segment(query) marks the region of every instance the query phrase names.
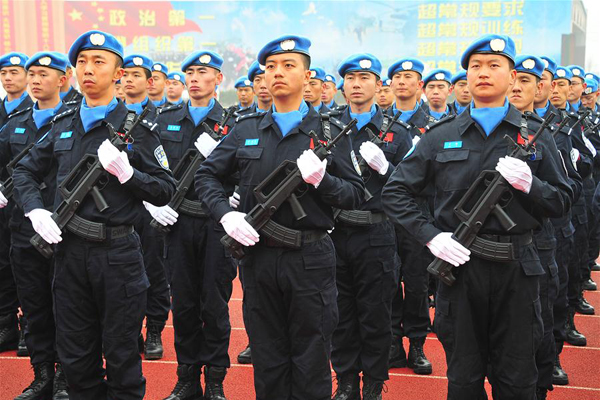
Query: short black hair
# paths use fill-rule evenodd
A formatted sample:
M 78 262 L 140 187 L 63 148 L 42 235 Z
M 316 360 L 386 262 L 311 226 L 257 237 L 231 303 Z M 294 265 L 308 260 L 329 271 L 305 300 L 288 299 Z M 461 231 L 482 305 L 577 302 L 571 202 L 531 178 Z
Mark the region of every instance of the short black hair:
M 306 70 L 310 70 L 311 60 L 310 56 L 303 54 L 299 53 L 301 56 L 302 61 Z

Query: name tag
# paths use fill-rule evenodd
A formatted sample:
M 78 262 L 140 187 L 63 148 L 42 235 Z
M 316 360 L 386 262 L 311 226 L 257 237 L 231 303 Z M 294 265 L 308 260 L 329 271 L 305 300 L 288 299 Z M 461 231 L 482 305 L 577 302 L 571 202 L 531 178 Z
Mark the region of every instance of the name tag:
M 449 149 L 462 148 L 462 141 L 455 141 L 453 142 L 445 142 L 444 145 L 444 149 Z
M 180 131 L 181 127 L 180 125 L 168 125 L 167 130 L 170 131 Z
M 246 139 L 245 142 L 245 146 L 257 146 L 259 142 L 259 139 L 257 138 L 255 139 Z
M 60 135 L 60 139 L 66 139 L 71 137 L 72 135 L 72 131 L 68 131 L 66 132 L 62 132 Z
M 25 128 L 15 128 L 15 129 L 14 133 L 17 134 L 24 134 L 26 130 Z

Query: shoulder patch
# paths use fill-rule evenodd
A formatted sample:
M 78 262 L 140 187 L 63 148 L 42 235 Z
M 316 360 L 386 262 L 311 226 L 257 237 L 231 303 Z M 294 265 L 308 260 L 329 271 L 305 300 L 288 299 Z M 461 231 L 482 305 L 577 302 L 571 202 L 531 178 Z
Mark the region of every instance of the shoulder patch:
M 156 158 L 159 164 L 163 169 L 168 170 L 169 170 L 169 164 L 167 156 L 162 145 L 159 145 L 154 151 L 155 158 Z
M 24 109 L 11 113 L 8 117 L 8 119 L 10 119 L 23 114 L 31 110 L 33 106 L 31 106 Z
M 79 100 L 70 100 L 72 101 L 64 102 L 65 105 L 72 106 L 78 105 L 81 101 Z
M 67 116 L 74 114 L 77 109 L 78 111 L 78 107 L 76 108 L 71 108 L 55 116 L 54 117 L 51 122 L 53 123 Z

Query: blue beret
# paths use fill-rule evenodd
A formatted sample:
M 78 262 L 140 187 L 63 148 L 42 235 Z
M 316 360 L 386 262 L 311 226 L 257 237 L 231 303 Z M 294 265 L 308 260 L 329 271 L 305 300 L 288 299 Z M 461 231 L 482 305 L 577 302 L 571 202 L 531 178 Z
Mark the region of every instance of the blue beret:
M 152 71 L 160 72 L 164 74 L 164 75 L 168 77 L 169 71 L 168 72 L 168 67 L 164 64 L 159 62 L 155 62 L 152 66 Z
M 383 79 L 382 82 L 382 86 L 387 86 L 388 88 L 391 84 L 391 79 L 387 78 L 389 79 Z
M 351 72 L 361 71 L 373 73 L 378 77 L 382 76 L 381 75 L 382 67 L 381 63 L 374 55 L 367 53 L 359 53 L 350 56 L 343 61 L 338 67 L 338 71 L 339 75 L 343 77 L 346 73 Z
M 264 66 L 259 64 L 258 61 L 254 61 L 250 66 L 248 72 L 248 79 L 253 82 L 255 77 L 258 75 L 266 73 L 265 72 L 265 68 Z
M 25 65 L 25 69 L 28 70 L 32 66 L 41 66 L 55 69 L 65 73 L 68 66 L 69 66 L 69 62 L 67 58 L 64 54 L 57 52 L 38 52 L 30 58 Z
M 4 55 L 0 58 L 0 68 L 13 66 L 17 66 L 25 68 L 28 58 L 28 56 L 22 53 L 15 52 L 11 52 Z
M 126 57 L 123 61 L 123 68 L 134 68 L 139 67 L 145 69 L 151 73 L 152 69 L 153 61 L 145 55 L 138 54 L 134 54 Z
M 334 83 L 335 86 L 337 82 L 337 81 L 334 75 L 330 74 L 326 74 L 325 78 L 325 82 L 330 82 Z
M 557 64 L 555 60 L 549 57 L 543 56 L 541 58 L 545 65 L 545 70 L 547 70 L 553 75 L 555 74 L 557 66 Z
M 81 35 L 72 45 L 68 54 L 68 58 L 72 65 L 76 66 L 77 57 L 80 52 L 84 50 L 104 50 L 109 51 L 117 55 L 122 61 L 123 57 L 123 48 L 120 42 L 112 35 L 108 33 L 96 30 L 92 30 Z
M 588 94 L 595 93 L 597 90 L 598 92 L 598 82 L 594 79 L 585 78 L 585 82 L 587 86 L 585 90 L 584 89 L 584 94 Z
M 312 42 L 307 38 L 294 35 L 287 35 L 278 38 L 268 43 L 259 51 L 257 59 L 260 64 L 266 65 L 266 61 L 269 56 L 282 53 L 299 53 L 310 57 L 309 50 Z
M 562 66 L 557 66 L 554 76 L 554 80 L 561 79 L 565 79 L 569 81 L 570 82 L 573 77 L 573 75 L 570 69 L 566 67 Z
M 591 79 L 595 80 L 600 86 L 600 76 L 599 76 L 596 74 L 588 72 L 588 73 L 585 74 L 585 78 L 587 79 Z
M 434 69 L 427 74 L 424 78 L 423 81 L 426 86 L 428 82 L 435 81 L 445 81 L 451 84 L 452 76 L 451 72 L 447 70 L 437 68 L 439 69 Z
M 515 68 L 517 72 L 529 73 L 536 76 L 541 79 L 545 68 L 545 64 L 543 60 L 535 56 L 527 55 L 521 55 L 516 58 L 515 63 Z
M 424 64 L 419 60 L 412 58 L 405 58 L 407 59 L 402 59 L 396 62 L 389 67 L 388 72 L 388 76 L 391 80 L 395 73 L 402 71 L 413 71 L 418 73 L 422 75 L 424 68 Z
M 464 80 L 465 81 L 467 80 L 466 71 L 462 70 L 458 72 L 453 76 L 452 77 L 451 82 L 453 85 L 460 81 Z
M 175 80 L 181 82 L 185 87 L 186 82 L 185 81 L 185 76 L 183 73 L 176 71 L 168 74 L 167 77 L 168 80 Z
M 565 68 L 568 68 L 572 73 L 574 78 L 575 77 L 580 78 L 583 82 L 585 79 L 585 72 L 583 68 L 577 65 L 570 65 Z
M 325 70 L 319 67 L 311 67 L 310 70 L 310 79 L 317 79 L 323 81 L 325 80 L 326 73 Z
M 508 58 L 514 62 L 516 54 L 515 45 L 514 41 L 509 36 L 494 34 L 490 34 L 481 37 L 475 41 L 466 49 L 461 58 L 461 66 L 467 71 L 470 56 L 474 54 L 499 54 Z
M 342 79 L 344 78 L 340 79 L 340 81 L 337 85 L 337 89 L 342 91 L 343 93 L 344 89 L 344 79 Z
M 191 54 L 181 63 L 181 69 L 184 73 L 191 65 L 198 66 L 203 66 L 210 67 L 219 71 L 220 73 L 223 62 L 223 58 L 216 53 L 209 51 L 199 51 Z
M 239 78 L 238 78 L 235 83 L 234 86 L 236 89 L 242 87 L 253 87 L 253 83 L 249 80 L 247 76 L 243 76 Z

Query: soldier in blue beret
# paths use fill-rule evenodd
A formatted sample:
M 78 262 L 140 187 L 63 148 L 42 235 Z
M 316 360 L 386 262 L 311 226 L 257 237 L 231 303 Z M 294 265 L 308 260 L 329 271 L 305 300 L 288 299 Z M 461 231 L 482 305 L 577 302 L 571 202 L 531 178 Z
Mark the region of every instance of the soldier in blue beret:
M 544 56 L 540 57 L 540 58 L 544 64 L 544 70 L 542 74 L 540 90 L 536 93 L 534 107 L 536 113 L 543 118 L 551 105 L 549 100 L 553 85 L 554 76 L 557 66 L 556 62 L 551 58 Z
M 378 91 L 376 98 L 377 103 L 384 111 L 388 109 L 395 101 L 395 97 L 390 86 L 391 84 L 391 79 L 387 78 L 382 79 L 382 87 Z
M 169 105 L 178 105 L 183 101 L 182 96 L 185 89 L 185 76 L 183 73 L 176 71 L 169 73 L 167 82 L 166 87 L 166 93 Z
M 304 99 L 308 102 L 314 107 L 317 112 L 321 112 L 325 113 L 329 111 L 329 109 L 327 106 L 323 107 L 323 103 L 321 97 L 323 92 L 324 84 L 326 73 L 322 68 L 316 67 L 310 67 L 310 79 L 308 84 L 305 88 L 304 93 Z
M 236 80 L 234 86 L 238 99 L 238 103 L 236 107 L 236 115 L 243 115 L 249 112 L 254 112 L 254 95 L 253 84 L 247 76 L 242 76 Z
M 155 115 L 151 118 L 154 118 L 156 113 L 156 107 L 153 103 L 149 101 L 148 94 L 148 89 L 152 81 L 152 69 L 153 61 L 149 58 L 140 54 L 135 54 L 126 57 L 123 62 L 124 73 L 121 79 L 125 96 L 125 103 L 128 109 L 135 111 L 139 116 L 147 106 L 150 111 L 150 115 Z
M 433 69 L 423 78 L 424 86 L 424 92 L 428 102 L 427 113 L 437 121 L 448 115 L 451 115 L 452 109 L 447 104 L 447 98 L 449 97 L 452 77 L 451 72 L 443 69 Z
M 336 84 L 336 80 L 334 76 L 330 74 L 326 74 L 325 76 L 321 98 L 324 105 L 331 110 L 337 109 L 338 106 L 334 99 L 337 89 Z
M 39 254 L 28 241 L 35 233 L 29 221 L 24 217 L 22 209 L 11 198 L 8 208 L 4 209 L 8 202 L 4 195 L 0 193 L 0 208 L 10 213 L 8 224 L 12 245 L 10 256 L 11 263 L 21 308 L 23 312 L 22 324 L 27 326 L 25 352 L 19 351 L 18 355 L 30 356 L 30 360 L 35 376 L 34 381 L 16 399 L 21 400 L 39 399 L 48 396 L 62 399 L 67 398 L 65 377 L 60 363 L 55 354 L 56 335 L 51 292 L 52 261 Z M 0 165 L 6 165 L 24 150 L 29 144 L 38 141 L 50 129 L 53 116 L 68 109 L 59 98 L 60 87 L 66 84 L 65 72 L 69 61 L 64 54 L 49 52 L 39 52 L 27 60 L 25 67 L 27 71 L 29 90 L 37 101 L 33 106 L 11 114 L 6 124 L 1 128 L 2 134 L 0 140 Z M 44 181 L 46 185 L 46 206 L 51 209 L 56 187 L 54 182 L 56 169 L 49 170 Z
M 585 79 L 591 79 L 595 80 L 600 86 L 600 76 L 594 73 L 588 72 L 586 72 L 585 77 Z
M 310 80 L 309 39 L 288 35 L 273 40 L 259 51 L 258 61 L 266 68 L 264 76 L 274 103 L 267 113 L 257 113 L 239 117 L 233 130 L 215 149 L 196 174 L 196 187 L 213 219 L 220 222 L 229 236 L 243 246 L 245 255 L 240 267 L 244 282 L 245 313 L 252 354 L 256 395 L 256 400 L 287 399 L 330 399 L 332 388 L 330 365 L 331 337 L 338 320 L 335 278 L 335 249 L 327 231 L 333 228 L 333 207 L 351 209 L 360 204 L 364 190 L 361 179 L 352 164 L 351 145 L 348 137 L 341 138 L 327 160 L 321 160 L 312 150 L 321 142 L 336 137 L 344 127 L 342 123 L 328 115 L 318 113 L 303 97 L 304 88 Z M 298 200 L 307 215 L 298 220 L 290 207 L 284 206 L 275 211 L 270 220 L 282 229 L 274 234 L 262 229 L 257 232 L 244 216 L 258 204 L 253 190 L 285 160 L 295 160 L 302 179 L 306 184 Z M 225 185 L 235 171 L 239 171 L 240 195 L 237 211 L 233 210 Z M 299 241 L 300 246 L 290 243 L 279 232 Z
M 255 108 L 255 112 L 264 113 L 269 110 L 272 105 L 272 97 L 266 86 L 265 75 L 265 66 L 258 63 L 258 61 L 254 61 L 251 65 L 248 72 L 248 77 L 253 84 L 253 89 L 257 99 Z M 242 362 L 247 359 L 242 358 Z
M 146 312 L 147 290 L 150 285 L 145 271 L 139 237 L 134 228 L 144 200 L 162 205 L 168 202 L 175 188 L 166 157 L 152 123 L 142 119 L 134 128 L 135 115 L 114 97 L 114 84 L 123 74 L 123 48 L 114 36 L 100 31 L 89 31 L 80 36 L 73 44 L 68 54 L 85 97 L 79 105 L 55 116 L 49 131 L 18 164 L 13 175 L 16 199 L 44 244 L 54 245 L 55 277 L 53 281 L 53 298 L 56 328 L 56 349 L 64 370 L 68 385 L 69 399 L 143 399 L 145 394 L 145 380 L 142 374 L 142 363 L 138 348 L 138 340 Z M 55 165 L 57 173 L 53 179 L 54 187 L 59 186 L 83 158 L 93 155 L 106 174 L 98 188 L 108 208 L 101 210 L 91 196 L 86 196 L 76 209 L 77 230 L 70 225 L 62 231 L 53 218 L 45 192 L 40 190 L 40 186 Z M 119 133 L 132 128 L 129 144 L 122 149 L 113 145 L 109 124 Z M 53 375 L 53 366 L 35 372 L 36 376 Z M 57 192 L 52 201 L 55 210 L 63 199 Z
M 519 55 L 515 61 L 515 69 L 517 73 L 515 81 L 507 93 L 509 102 L 522 112 L 528 111 L 533 112 L 534 101 L 536 93 L 540 91 L 541 87 L 540 83 L 545 66 L 543 60 L 535 56 L 529 55 Z
M 572 75 L 569 97 L 568 98 L 569 106 L 569 110 L 572 111 L 577 112 L 581 105 L 581 97 L 585 90 L 586 85 L 585 80 L 585 72 L 582 67 L 575 65 L 570 65 L 565 67 L 571 71 Z
M 464 71 L 460 71 L 453 76 L 451 81 L 452 85 L 451 87 L 451 91 L 455 96 L 455 101 L 449 105 L 452 109 L 454 114 L 460 114 L 467 108 L 471 101 L 472 97 L 468 87 L 466 75 L 466 71 L 462 70 Z
M 74 106 L 82 101 L 83 95 L 76 89 L 71 85 L 71 83 L 73 76 L 73 67 L 69 61 L 66 70 L 67 83 L 61 87 L 60 94 L 61 99 L 65 104 Z M 68 57 L 64 55 L 62 56 Z
M 156 107 L 161 107 L 167 104 L 168 100 L 165 93 L 165 90 L 169 72 L 168 67 L 164 64 L 159 62 L 155 62 L 152 66 L 151 71 L 152 77 L 152 81 L 148 89 L 148 94 L 150 99 Z
M 484 381 L 487 375 L 496 398 L 535 399 L 537 375 L 535 353 L 542 337 L 542 323 L 539 302 L 539 278 L 545 274 L 532 241 L 533 231 L 541 226 L 543 218 L 564 216 L 569 209 L 573 192 L 562 166 L 562 159 L 550 134 L 541 135 L 535 145 L 538 153 L 543 150 L 543 157 L 531 158 L 526 161 L 506 155 L 510 149 L 504 136 L 508 135 L 514 142 L 525 143 L 535 131 L 534 125 L 529 126 L 530 116 L 522 113 L 507 101 L 506 93 L 516 77 L 514 43 L 509 37 L 486 35 L 467 48 L 461 60 L 474 101 L 464 113 L 442 119 L 429 130 L 392 174 L 382 193 L 384 209 L 392 221 L 403 226 L 420 243 L 427 246 L 434 256 L 454 267 L 454 281 L 441 281 L 437 288 L 435 318 L 436 333 L 445 350 L 447 363 L 448 399 L 479 399 L 485 397 Z M 467 248 L 452 236 L 461 223 L 454 210 L 467 190 L 484 170 L 494 170 L 506 180 L 512 200 L 504 210 L 516 224 L 509 232 L 494 217 L 483 220 L 474 245 Z M 432 221 L 425 216 L 415 198 L 430 185 L 435 202 Z M 480 245 L 504 249 L 493 255 L 481 250 Z
M 582 101 L 582 105 L 590 109 L 596 113 L 598 113 L 598 106 L 597 101 L 599 92 L 598 91 L 598 81 L 592 78 L 586 78 L 585 80 L 586 84 L 586 88 L 583 95 L 581 99 Z
M 0 59 L 0 77 L 3 88 L 7 94 L 0 107 L 0 128 L 6 123 L 8 117 L 11 113 L 20 111 L 31 106 L 33 104 L 26 90 L 27 82 L 25 67 L 28 58 L 25 54 L 12 52 L 4 55 Z

